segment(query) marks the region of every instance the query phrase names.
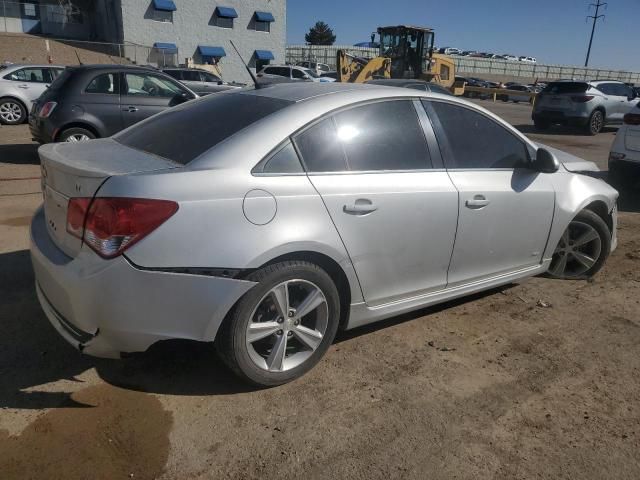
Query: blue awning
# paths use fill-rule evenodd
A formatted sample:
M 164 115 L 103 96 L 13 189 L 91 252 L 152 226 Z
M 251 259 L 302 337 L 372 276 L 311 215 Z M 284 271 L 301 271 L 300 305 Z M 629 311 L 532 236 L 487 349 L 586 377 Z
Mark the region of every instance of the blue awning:
M 274 60 L 275 58 L 272 52 L 267 50 L 255 50 L 255 55 L 258 60 Z
M 173 0 L 153 0 L 154 7 L 156 10 L 169 11 L 176 11 L 177 9 Z
M 219 57 L 225 57 L 226 53 L 223 47 L 213 46 L 209 46 L 199 45 L 198 50 L 201 56 L 221 58 Z
M 176 44 L 172 43 L 157 42 L 152 46 L 156 49 L 165 51 L 164 52 L 164 53 L 171 54 L 176 54 L 178 53 L 178 49 Z
M 256 20 L 262 22 L 275 22 L 275 19 L 272 13 L 268 12 L 256 11 L 255 14 Z
M 235 9 L 231 7 L 222 7 L 218 6 L 215 11 L 217 16 L 219 17 L 226 18 L 236 18 L 239 16 L 238 15 Z

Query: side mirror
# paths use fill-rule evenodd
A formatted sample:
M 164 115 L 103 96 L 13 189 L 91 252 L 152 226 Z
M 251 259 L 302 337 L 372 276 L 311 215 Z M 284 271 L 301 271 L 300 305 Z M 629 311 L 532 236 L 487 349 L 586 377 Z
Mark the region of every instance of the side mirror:
M 182 92 L 177 94 L 171 99 L 170 106 L 173 106 L 181 104 L 193 99 L 196 98 L 187 92 Z
M 533 170 L 543 173 L 553 173 L 559 170 L 559 162 L 551 152 L 546 149 L 541 147 L 537 150 L 536 157 L 532 163 Z
M 218 80 L 217 83 L 218 85 L 222 85 L 225 83 L 221 80 Z

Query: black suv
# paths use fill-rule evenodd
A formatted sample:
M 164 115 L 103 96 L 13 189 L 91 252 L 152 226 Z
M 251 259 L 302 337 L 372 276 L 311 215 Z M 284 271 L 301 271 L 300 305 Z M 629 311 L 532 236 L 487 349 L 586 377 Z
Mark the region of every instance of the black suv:
M 67 67 L 38 99 L 34 104 L 29 117 L 30 130 L 34 140 L 43 143 L 62 141 L 74 142 L 110 136 L 119 131 L 166 109 L 198 97 L 195 93 L 169 76 L 150 67 L 111 65 L 85 65 L 74 67 Z

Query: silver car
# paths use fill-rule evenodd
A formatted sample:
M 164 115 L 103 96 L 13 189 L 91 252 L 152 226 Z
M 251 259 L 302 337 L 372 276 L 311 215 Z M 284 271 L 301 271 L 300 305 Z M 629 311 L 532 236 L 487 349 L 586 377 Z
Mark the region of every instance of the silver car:
M 241 84 L 230 84 L 224 81 L 218 76 L 204 69 L 188 68 L 181 68 L 173 67 L 162 69 L 162 72 L 181 82 L 194 92 L 201 96 L 241 88 Z
M 64 66 L 44 65 L 32 65 L 13 64 L 0 68 L 0 123 L 7 125 L 17 125 L 25 122 L 34 102 L 46 89 L 53 80 L 64 70 Z
M 298 83 L 204 97 L 152 117 L 108 139 L 76 144 L 51 144 L 40 147 L 44 202 L 31 221 L 31 248 L 38 298 L 50 322 L 67 341 L 87 354 L 110 357 L 144 350 L 159 340 L 178 338 L 214 342 L 223 360 L 241 377 L 257 385 L 280 385 L 304 374 L 324 356 L 339 328 L 350 329 L 416 309 L 548 272 L 558 278 L 585 278 L 597 273 L 616 244 L 616 191 L 600 180 L 578 172 L 596 167 L 571 155 L 533 143 L 492 113 L 461 99 L 409 89 L 366 85 Z
M 624 115 L 630 112 L 640 100 L 633 88 L 621 82 L 613 81 L 594 81 L 590 82 L 565 80 L 550 83 L 537 95 L 532 114 L 532 118 L 537 129 L 545 130 L 553 124 L 571 125 L 583 128 L 587 134 L 596 135 L 607 125 L 617 125 L 622 123 Z

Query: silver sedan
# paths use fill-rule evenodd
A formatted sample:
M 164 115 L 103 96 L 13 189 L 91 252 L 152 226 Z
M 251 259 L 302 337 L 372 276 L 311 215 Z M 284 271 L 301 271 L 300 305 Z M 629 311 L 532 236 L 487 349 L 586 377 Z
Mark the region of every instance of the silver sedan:
M 224 361 L 241 377 L 257 385 L 280 385 L 304 374 L 324 356 L 337 332 L 546 272 L 557 278 L 585 278 L 597 273 L 616 244 L 616 191 L 602 181 L 580 172 L 594 169 L 594 164 L 534 143 L 490 112 L 457 98 L 408 89 L 357 85 L 301 83 L 235 92 L 196 100 L 157 115 L 110 138 L 78 144 L 51 144 L 40 147 L 44 202 L 31 224 L 32 257 L 40 303 L 51 323 L 66 340 L 87 354 L 109 357 L 144 350 L 159 340 L 177 338 L 213 342 Z

